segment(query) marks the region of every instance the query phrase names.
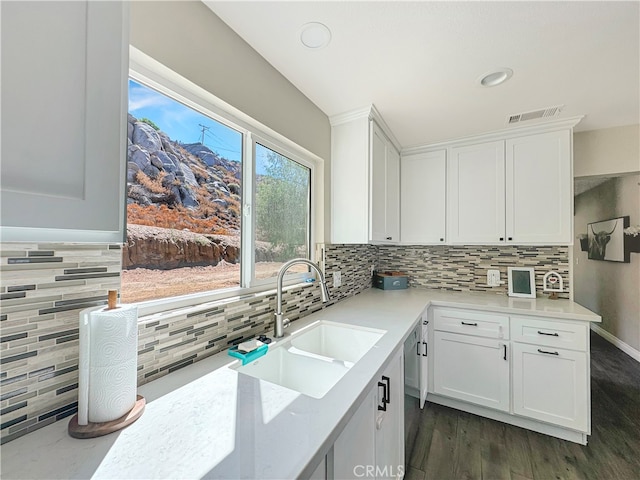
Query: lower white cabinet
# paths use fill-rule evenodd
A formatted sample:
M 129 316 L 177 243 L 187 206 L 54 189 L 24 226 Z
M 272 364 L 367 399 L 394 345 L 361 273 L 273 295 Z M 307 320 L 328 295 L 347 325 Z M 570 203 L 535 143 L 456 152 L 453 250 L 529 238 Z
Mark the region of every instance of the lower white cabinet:
M 429 368 L 429 338 L 428 331 L 429 321 L 426 311 L 422 317 L 421 336 L 420 349 L 418 350 L 420 355 L 420 375 L 419 373 L 420 408 L 424 408 L 428 392 Z
M 405 393 L 419 399 L 420 403 L 420 408 L 423 408 L 427 397 L 428 389 L 429 370 L 428 361 L 428 329 L 429 321 L 426 312 L 421 317 L 418 324 L 404 343 L 405 387 Z
M 434 363 L 434 387 L 435 393 L 440 394 L 492 408 L 505 411 L 509 411 L 509 365 L 507 353 L 507 344 L 500 340 L 436 331 L 434 335 L 435 344 L 434 349 L 436 357 Z
M 437 307 L 429 313 L 428 338 L 434 338 L 429 350 L 431 379 L 428 392 L 431 401 L 580 443 L 585 444 L 590 431 L 589 350 L 589 328 L 586 322 L 527 315 L 507 315 L 503 312 L 493 312 Z
M 399 479 L 404 476 L 404 381 L 403 352 L 399 351 L 391 360 L 351 419 L 335 442 L 333 448 L 333 478 L 338 479 L 372 478 L 385 479 L 394 478 Z
M 574 351 L 535 345 L 513 343 L 513 409 L 514 413 L 569 428 L 584 431 L 588 430 L 588 410 L 587 356 L 585 352 Z

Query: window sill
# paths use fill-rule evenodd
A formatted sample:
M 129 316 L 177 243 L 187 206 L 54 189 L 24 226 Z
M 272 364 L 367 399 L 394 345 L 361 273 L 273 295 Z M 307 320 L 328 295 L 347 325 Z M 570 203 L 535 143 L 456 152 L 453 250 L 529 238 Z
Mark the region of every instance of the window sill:
M 278 292 L 276 288 L 269 288 L 265 290 L 264 287 L 260 287 L 243 289 L 230 289 L 224 292 L 221 291 L 213 295 L 221 295 L 221 297 L 210 300 L 205 300 L 196 304 L 176 306 L 172 308 L 171 305 L 175 305 L 177 302 L 160 302 L 156 301 L 144 302 L 137 304 L 139 308 L 139 324 L 144 324 L 155 321 L 164 321 L 187 315 L 194 314 L 223 305 L 243 300 L 248 300 L 270 295 L 274 295 Z M 297 288 L 303 288 L 315 286 L 316 281 L 310 282 L 296 278 L 285 284 L 283 288 L 283 292 Z M 163 304 L 167 307 L 159 311 Z

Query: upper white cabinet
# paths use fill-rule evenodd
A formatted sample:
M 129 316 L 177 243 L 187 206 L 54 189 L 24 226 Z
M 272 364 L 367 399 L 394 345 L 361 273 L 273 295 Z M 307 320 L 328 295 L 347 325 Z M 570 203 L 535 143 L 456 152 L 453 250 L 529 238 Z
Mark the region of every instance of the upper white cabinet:
M 535 243 L 539 244 L 572 243 L 572 201 L 571 134 L 569 130 L 553 132 L 506 140 L 506 225 L 507 241 L 517 243 Z
M 365 110 L 338 116 L 331 118 L 332 130 L 332 153 L 331 174 L 332 184 L 331 239 L 332 243 L 397 243 L 399 239 L 400 216 L 399 211 L 399 175 L 400 161 L 398 149 L 391 133 L 373 106 Z
M 406 244 L 444 244 L 446 240 L 446 149 L 431 152 L 402 155 L 400 168 L 401 182 L 401 229 L 400 240 Z
M 505 222 L 504 141 L 499 141 L 461 147 L 451 148 L 448 166 L 448 189 L 449 207 L 448 211 L 450 242 L 455 243 L 478 243 L 483 244 L 501 242 L 505 240 Z
M 449 235 L 452 243 L 473 244 L 570 244 L 572 240 L 572 218 L 571 129 L 556 131 L 467 146 L 451 147 L 448 165 L 448 215 Z
M 128 61 L 128 2 L 73 2 L 2 2 L 1 22 L 2 62 L 2 166 L 0 186 L 2 226 L 0 230 L 2 241 L 86 241 L 123 242 L 125 187 L 126 109 Z

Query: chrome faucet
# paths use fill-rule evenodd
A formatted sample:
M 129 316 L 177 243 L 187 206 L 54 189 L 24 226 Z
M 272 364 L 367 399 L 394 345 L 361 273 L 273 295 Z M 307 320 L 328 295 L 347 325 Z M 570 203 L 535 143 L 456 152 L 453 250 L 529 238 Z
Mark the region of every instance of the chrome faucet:
M 324 276 L 317 266 L 317 265 L 307 259 L 301 258 L 297 258 L 289 261 L 282 265 L 278 273 L 277 280 L 277 306 L 275 315 L 274 338 L 280 338 L 284 336 L 284 328 L 288 327 L 290 322 L 289 319 L 284 319 L 282 311 L 282 298 L 283 278 L 285 273 L 292 265 L 299 264 L 306 264 L 316 271 L 319 277 L 321 284 L 321 294 L 322 302 L 325 303 L 329 300 L 329 295 Z

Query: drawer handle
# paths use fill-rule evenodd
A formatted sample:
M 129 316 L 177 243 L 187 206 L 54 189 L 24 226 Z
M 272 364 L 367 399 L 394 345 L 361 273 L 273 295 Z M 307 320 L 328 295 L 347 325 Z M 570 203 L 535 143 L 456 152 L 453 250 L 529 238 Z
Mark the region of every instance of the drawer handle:
M 541 353 L 545 354 L 554 355 L 558 356 L 560 354 L 556 351 L 547 351 L 540 349 L 538 349 L 538 352 Z
M 508 345 L 504 344 L 503 345 L 504 350 L 503 358 L 506 362 L 507 358 L 507 346 Z
M 382 387 L 383 389 L 383 393 L 381 401 L 382 405 L 378 405 L 378 407 L 377 407 L 379 411 L 386 411 L 387 399 L 386 401 L 387 391 L 387 387 L 386 383 L 380 382 L 378 382 L 378 387 Z
M 386 237 L 386 240 L 392 240 L 392 238 L 393 237 L 390 236 Z
M 422 356 L 427 357 L 428 350 L 428 346 L 427 342 L 423 341 L 424 349 L 424 354 L 423 352 Z
M 473 326 L 478 326 L 478 324 L 476 323 L 469 323 L 462 321 L 461 322 L 462 325 Z
M 559 337 L 559 334 L 557 333 L 548 333 L 541 331 L 536 332 L 541 335 L 543 335 Z

